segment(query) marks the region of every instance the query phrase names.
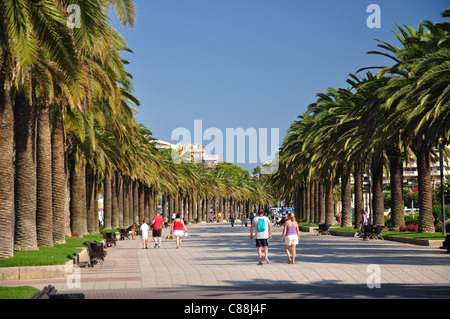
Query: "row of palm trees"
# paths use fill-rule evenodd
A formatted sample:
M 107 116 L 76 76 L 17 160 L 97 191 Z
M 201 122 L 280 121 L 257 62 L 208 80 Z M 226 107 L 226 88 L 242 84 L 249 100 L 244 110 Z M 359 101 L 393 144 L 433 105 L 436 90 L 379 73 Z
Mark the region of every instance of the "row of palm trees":
M 300 216 L 310 222 L 331 224 L 335 218 L 333 207 L 333 189 L 339 185 L 342 205 L 342 227 L 352 226 L 351 196 L 351 177 L 354 181 L 354 226 L 360 228 L 360 210 L 365 208 L 363 198 L 363 175 L 370 176 L 372 223 L 384 226 L 383 192 L 383 173 L 390 178 L 391 197 L 391 215 L 393 228 L 397 230 L 404 222 L 404 202 L 402 196 L 402 165 L 412 157 L 417 162 L 419 199 L 419 232 L 434 232 L 430 167 L 430 161 L 442 142 L 445 146 L 450 140 L 450 49 L 450 22 L 434 23 L 425 20 L 415 29 L 408 26 L 397 26 L 398 31 L 393 32 L 401 45 L 396 46 L 377 39 L 379 51 L 371 51 L 367 53 L 387 57 L 393 64 L 382 67 L 370 67 L 361 69 L 347 78 L 348 88 L 329 88 L 323 93 L 318 93 L 316 102 L 309 105 L 306 112 L 293 122 L 280 149 L 280 169 L 272 179 L 278 196 L 294 203 Z M 450 13 L 448 9 L 442 12 L 442 17 L 448 17 Z M 361 77 L 360 72 L 367 72 Z
M 48 247 L 65 242 L 65 238 L 74 234 L 83 235 L 98 232 L 98 194 L 104 193 L 105 227 L 119 227 L 150 218 L 160 198 L 192 198 L 204 200 L 216 198 L 233 203 L 265 203 L 269 198 L 268 185 L 245 174 L 232 174 L 225 168 L 208 171 L 195 164 L 174 164 L 169 155 L 157 149 L 150 131 L 134 118 L 140 101 L 133 95 L 132 76 L 126 72 L 127 61 L 123 59 L 122 52 L 129 50 L 123 37 L 112 27 L 108 10 L 114 8 L 124 27 L 132 27 L 135 22 L 135 3 L 130 0 L 58 0 L 54 1 L 7 0 L 0 2 L 0 227 L 0 258 L 13 257 L 15 250 L 35 250 L 42 246 Z M 67 9 L 71 5 L 79 5 L 76 27 L 67 23 L 72 14 Z M 188 219 L 195 209 L 188 209 Z
M 209 219 L 209 214 L 214 213 L 217 217 L 219 212 L 224 219 L 228 218 L 230 212 L 249 214 L 262 205 L 267 205 L 271 200 L 270 185 L 256 178 L 251 177 L 248 172 L 228 163 L 221 163 L 214 169 L 209 169 L 200 164 L 192 163 L 175 164 L 171 159 L 171 151 L 166 151 L 159 154 L 160 158 L 159 163 L 164 166 L 163 171 L 170 173 L 165 177 L 160 176 L 154 183 L 148 184 L 138 179 L 134 180 L 116 170 L 113 174 L 106 175 L 104 181 L 104 228 L 126 227 L 133 224 L 151 220 L 160 207 L 165 221 L 169 221 L 172 213 L 178 214 L 187 221 L 197 221 Z M 96 203 L 92 206 L 98 207 Z
M 129 80 L 120 52 L 127 49 L 125 41 L 111 25 L 106 10 L 111 7 L 115 8 L 124 26 L 133 26 L 135 13 L 133 1 L 122 0 L 74 1 L 53 1 L 7 0 L 0 3 L 0 160 L 0 231 L 3 240 L 0 246 L 0 258 L 11 257 L 14 250 L 35 250 L 39 244 L 46 246 L 65 242 L 68 198 L 66 192 L 67 178 L 75 179 L 87 151 L 86 146 L 91 139 L 86 139 L 86 134 L 92 134 L 100 122 L 105 130 L 109 124 L 97 114 L 101 110 L 114 115 L 115 120 L 126 115 L 126 107 L 131 107 Z M 70 27 L 68 5 L 78 5 L 79 12 L 77 27 Z M 71 199 L 71 205 L 75 205 L 75 201 Z

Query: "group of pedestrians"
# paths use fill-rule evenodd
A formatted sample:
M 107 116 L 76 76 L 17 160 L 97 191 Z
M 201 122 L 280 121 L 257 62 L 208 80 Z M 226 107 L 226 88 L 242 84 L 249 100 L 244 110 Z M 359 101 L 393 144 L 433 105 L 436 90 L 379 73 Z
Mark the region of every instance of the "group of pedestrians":
M 148 241 L 150 228 L 152 231 L 152 237 L 154 241 L 154 248 L 161 248 L 162 228 L 163 223 L 164 225 L 164 220 L 161 215 L 160 212 L 156 212 L 151 223 L 149 224 L 144 220 L 140 226 L 142 245 L 143 249 L 148 249 Z M 171 235 L 176 238 L 176 247 L 181 249 L 181 238 L 187 235 L 187 229 L 185 225 L 183 220 L 180 218 L 180 214 L 174 214 L 172 217 L 172 224 L 170 234 Z
M 152 229 L 152 235 L 154 242 L 154 248 L 161 248 L 162 225 L 165 222 L 159 212 L 156 212 L 155 216 L 154 216 L 152 221 L 151 224 L 146 223 L 144 219 L 140 227 L 142 244 L 144 249 L 148 249 L 149 230 Z
M 272 237 L 272 226 L 268 217 L 264 216 L 264 212 L 261 208 L 258 212 L 258 216 L 254 217 L 251 223 L 250 232 L 250 239 L 253 240 L 253 232 L 255 229 L 255 242 L 257 249 L 259 261 L 259 265 L 263 264 L 262 258 L 264 253 L 265 261 L 266 263 L 270 263 L 268 256 L 268 251 L 269 241 Z M 281 240 L 285 243 L 285 249 L 288 260 L 288 264 L 295 264 L 296 250 L 296 246 L 300 239 L 300 233 L 299 228 L 293 213 L 290 213 L 288 220 L 284 223 L 284 227 Z
M 255 230 L 255 241 L 257 249 L 259 261 L 259 265 L 263 264 L 262 258 L 264 253 L 265 263 L 270 263 L 268 256 L 268 251 L 269 241 L 272 237 L 272 226 L 269 218 L 265 216 L 264 211 L 260 209 L 257 216 L 252 218 L 250 230 L 250 237 L 251 241 Z M 288 260 L 288 264 L 295 264 L 296 252 L 296 246 L 300 239 L 300 231 L 294 214 L 290 213 L 285 223 L 281 239 L 285 244 L 285 249 Z M 148 249 L 149 230 L 152 229 L 152 235 L 154 242 L 154 248 L 161 248 L 162 226 L 164 222 L 160 212 L 156 212 L 150 225 L 144 220 L 140 227 L 142 243 L 143 249 Z M 180 214 L 172 215 L 172 224 L 170 234 L 176 238 L 176 249 L 181 248 L 182 238 L 187 235 L 187 229 L 184 221 L 180 218 Z

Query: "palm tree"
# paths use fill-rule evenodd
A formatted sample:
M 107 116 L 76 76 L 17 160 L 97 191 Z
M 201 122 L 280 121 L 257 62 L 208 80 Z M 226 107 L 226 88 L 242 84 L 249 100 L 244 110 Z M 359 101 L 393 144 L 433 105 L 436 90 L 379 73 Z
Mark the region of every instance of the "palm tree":
M 13 172 L 12 166 L 13 134 L 14 121 L 12 103 L 15 98 L 15 88 L 19 87 L 17 108 L 21 108 L 24 115 L 28 110 L 23 108 L 33 95 L 32 89 L 36 86 L 29 81 L 32 77 L 30 73 L 33 65 L 37 60 L 38 50 L 46 51 L 48 55 L 61 69 L 62 73 L 71 78 L 76 78 L 76 65 L 68 63 L 73 56 L 73 48 L 70 42 L 70 34 L 63 30 L 65 26 L 65 19 L 55 3 L 48 2 L 42 5 L 32 1 L 3 1 L 0 5 L 1 44 L 0 57 L 2 71 L 0 95 L 1 99 L 0 117 L 3 123 L 0 129 L 0 135 L 2 139 L 0 162 L 2 169 L 2 183 L 0 193 L 0 212 L 1 228 L 5 227 L 5 242 L 1 247 L 0 257 L 11 257 L 13 253 L 11 247 L 12 240 L 11 213 L 13 194 L 12 188 Z M 28 209 L 21 199 L 14 199 L 17 203 L 18 225 L 22 231 L 26 222 L 22 218 L 31 218 L 28 228 L 32 227 L 35 217 L 27 216 L 23 209 Z M 36 249 L 36 237 L 27 235 L 30 239 L 22 239 L 22 233 L 15 232 L 18 242 L 17 248 L 24 249 Z M 25 116 L 33 123 L 34 114 Z M 22 193 L 24 187 L 20 186 L 18 192 Z M 19 162 L 17 167 L 24 167 L 25 165 Z M 35 208 L 29 206 L 31 214 Z M 19 161 L 25 156 L 19 154 Z M 60 30 L 59 34 L 55 34 L 54 30 Z M 30 177 L 32 184 L 35 177 Z M 19 172 L 19 176 L 25 175 Z M 33 156 L 26 156 L 30 159 Z
M 38 110 L 37 129 L 37 138 L 36 143 L 37 155 L 37 202 L 36 217 L 37 239 L 40 244 L 45 247 L 49 247 L 53 246 L 53 232 L 52 177 L 51 128 L 50 107 L 42 107 Z
M 38 248 L 36 238 L 36 164 L 35 141 L 36 120 L 34 111 L 35 103 L 33 102 L 29 103 L 27 98 L 24 92 L 16 92 L 14 111 L 15 121 L 15 139 L 16 143 L 15 174 L 15 237 L 15 250 L 35 250 Z
M 441 121 L 448 117 L 448 111 L 445 106 L 448 101 L 441 93 L 443 82 L 434 82 L 439 89 L 435 90 L 434 98 L 430 99 L 433 85 L 428 82 L 427 89 L 423 86 L 418 85 L 420 79 L 425 80 L 430 73 L 430 69 L 445 71 L 445 61 L 443 65 L 432 59 L 428 61 L 427 57 L 434 56 L 440 50 L 439 43 L 444 43 L 449 34 L 433 24 L 426 22 L 419 25 L 418 31 L 406 26 L 398 28 L 401 33 L 395 33 L 403 48 L 398 48 L 381 41 L 380 47 L 390 52 L 389 57 L 396 63 L 392 66 L 383 68 L 379 73 L 379 77 L 389 74 L 393 74 L 387 84 L 387 89 L 390 94 L 386 101 L 386 106 L 392 115 L 388 121 L 391 125 L 402 120 L 405 139 L 404 144 L 414 152 L 417 160 L 419 187 L 419 232 L 434 232 L 434 228 L 432 212 L 431 182 L 430 171 L 430 152 L 443 132 L 448 135 L 448 125 Z M 425 92 L 417 88 L 425 88 Z M 379 52 L 372 52 L 376 54 L 384 54 Z
M 65 206 L 67 189 L 67 175 L 65 151 L 65 145 L 64 126 L 61 111 L 58 107 L 53 107 L 53 128 L 51 134 L 51 164 L 52 190 L 51 192 L 52 196 L 53 244 L 61 244 L 65 243 L 66 227 L 68 222 L 67 217 L 68 213 Z

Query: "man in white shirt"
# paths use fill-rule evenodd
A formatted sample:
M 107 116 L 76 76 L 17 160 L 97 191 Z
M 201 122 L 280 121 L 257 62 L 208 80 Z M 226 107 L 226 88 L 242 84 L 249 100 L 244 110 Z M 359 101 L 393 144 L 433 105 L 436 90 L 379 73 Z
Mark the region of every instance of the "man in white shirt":
M 264 249 L 264 252 L 266 263 L 269 263 L 268 254 L 268 240 L 270 240 L 272 236 L 272 226 L 268 218 L 264 216 L 264 212 L 261 208 L 258 212 L 258 216 L 254 218 L 251 224 L 250 233 L 250 239 L 253 239 L 253 229 L 255 229 L 255 239 L 256 245 L 258 252 L 259 261 L 258 265 L 262 265 L 262 249 Z

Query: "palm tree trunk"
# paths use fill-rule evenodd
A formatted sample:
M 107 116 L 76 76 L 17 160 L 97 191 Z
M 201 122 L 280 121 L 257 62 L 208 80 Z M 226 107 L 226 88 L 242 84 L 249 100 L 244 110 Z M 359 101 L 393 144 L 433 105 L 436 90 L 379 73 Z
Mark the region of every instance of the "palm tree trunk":
M 191 221 L 193 220 L 193 200 L 192 196 L 190 196 L 187 198 L 188 204 L 188 220 Z
M 139 182 L 138 180 L 134 180 L 133 183 L 133 210 L 134 222 L 140 224 L 141 222 L 139 211 Z
M 111 227 L 112 215 L 112 184 L 111 175 L 108 170 L 106 170 L 104 180 L 104 197 L 103 195 L 104 201 L 104 226 L 102 226 L 106 229 L 110 229 Z
M 389 155 L 390 180 L 391 198 L 391 229 L 398 230 L 401 225 L 405 224 L 404 213 L 404 203 L 402 187 L 402 177 L 403 165 L 400 150 L 396 153 L 391 152 Z
M 334 205 L 333 188 L 332 181 L 333 180 L 329 179 L 325 182 L 325 223 L 331 225 L 333 224 L 334 216 Z
M 381 151 L 380 153 L 374 154 L 372 164 L 372 183 L 373 183 L 372 187 L 373 197 L 372 204 L 373 208 L 372 223 L 375 225 L 384 225 L 384 207 L 383 184 L 383 157 Z
M 62 119 L 61 110 L 58 105 L 53 108 L 53 129 L 51 134 L 52 162 L 52 201 L 53 223 L 53 244 L 65 244 L 66 228 L 68 221 L 68 216 L 66 208 L 67 202 L 66 197 L 68 181 L 66 166 L 66 160 L 64 146 L 64 127 Z
M 1 65 L 0 76 L 0 153 L 0 232 L 3 238 L 0 242 L 0 258 L 8 258 L 14 256 L 13 237 L 13 228 L 14 192 L 13 155 L 14 133 L 14 119 L 12 95 L 12 88 L 6 83 L 5 72 L 6 62 L 3 56 L 0 60 Z
M 182 219 L 183 216 L 183 209 L 184 211 L 183 204 L 183 196 L 180 191 L 177 197 L 177 214 L 179 214 Z
M 86 162 L 83 155 L 80 156 L 80 161 L 78 171 L 76 168 L 75 161 L 72 159 L 70 177 L 71 181 L 70 186 L 70 215 L 71 217 L 70 222 L 72 231 L 80 236 L 83 236 L 87 234 L 86 220 L 86 179 L 85 174 L 86 168 Z
M 309 223 L 313 223 L 314 222 L 315 206 L 314 198 L 315 190 L 315 185 L 314 181 L 310 181 L 310 208 L 309 219 Z
M 123 176 L 121 172 L 117 171 L 116 175 L 117 181 L 117 194 L 118 214 L 118 227 L 122 227 L 124 226 L 123 221 L 124 221 L 123 212 L 123 207 L 124 203 L 123 196 Z
M 316 223 L 317 225 L 319 218 L 319 184 L 317 180 L 315 180 L 314 183 L 315 184 L 314 191 L 314 218 L 313 223 Z
M 51 142 L 50 117 L 49 105 L 42 105 L 39 109 L 37 123 L 37 207 L 36 216 L 37 238 L 38 242 L 44 247 L 53 247 L 53 224 L 52 201 L 52 165 Z
M 360 211 L 364 209 L 363 186 L 363 173 L 362 166 L 358 164 L 355 168 L 354 179 L 355 204 L 354 213 L 354 224 L 356 229 L 360 229 L 361 227 L 361 219 L 362 213 Z
M 421 138 L 418 144 L 419 147 L 417 157 L 418 179 L 419 201 L 419 218 L 418 233 L 424 233 L 435 232 L 434 221 L 432 213 L 432 203 L 431 180 L 430 157 L 430 151 L 428 146 L 425 140 Z
M 66 217 L 64 220 L 64 223 L 65 237 L 71 237 L 72 235 L 70 221 L 70 202 L 71 194 L 70 196 L 71 190 L 70 182 L 70 177 L 68 176 L 66 183 L 65 192 L 64 209 L 64 213 Z
M 86 200 L 87 226 L 87 230 L 89 234 L 96 234 L 98 231 L 98 201 L 96 198 L 97 194 L 96 190 L 97 186 L 96 174 L 95 170 L 89 163 L 86 167 Z
M 306 208 L 305 214 L 306 222 L 310 222 L 311 203 L 310 197 L 311 191 L 310 182 L 308 181 L 307 180 L 305 188 L 305 192 L 306 198 L 305 196 Z
M 184 209 L 183 220 L 185 220 L 185 221 L 189 219 L 189 214 L 190 210 L 189 209 L 189 198 L 187 194 L 184 198 L 183 203 L 184 201 L 184 206 L 183 204 Z
M 348 175 L 343 175 L 342 178 L 342 188 L 341 192 L 342 200 L 341 198 L 342 204 L 342 211 L 341 226 L 344 227 L 351 227 L 352 225 L 351 199 L 351 191 L 350 176 Z
M 174 211 L 175 207 L 175 204 L 174 195 L 170 194 L 168 194 L 168 213 L 166 217 L 167 219 L 167 221 L 169 221 L 171 220 L 171 216 Z
M 129 177 L 125 177 L 123 187 L 124 185 L 123 192 L 123 219 L 124 227 L 127 227 L 133 224 L 132 223 L 130 216 L 130 179 Z
M 318 224 L 324 224 L 326 219 L 326 186 L 325 182 L 320 182 L 319 185 L 319 195 L 318 199 L 319 203 L 319 217 Z
M 217 219 L 217 198 L 218 197 L 214 196 L 213 201 L 213 212 L 215 215 Z
M 221 216 L 222 220 L 224 219 L 226 214 L 225 213 L 225 199 L 224 197 L 220 197 L 220 207 L 219 205 L 220 209 L 219 212 L 221 212 Z
M 112 205 L 111 224 L 111 228 L 116 228 L 119 226 L 118 215 L 118 184 L 116 172 L 115 170 L 111 175 L 111 183 Z
M 173 212 L 175 212 L 177 215 L 179 211 L 179 194 L 176 195 L 173 195 L 174 199 L 173 197 L 174 204 L 172 205 L 174 205 Z
M 200 196 L 197 196 L 197 202 L 196 206 L 197 210 L 197 214 L 196 218 L 199 222 L 200 221 L 203 219 L 202 210 L 202 202 Z
M 141 182 L 139 182 L 138 193 L 138 203 L 139 219 L 140 221 L 145 220 L 148 222 L 148 219 L 145 212 L 144 206 L 145 206 L 144 202 L 145 198 L 145 193 L 144 184 Z
M 207 209 L 209 206 L 209 202 L 207 198 L 206 198 L 202 200 L 202 215 L 204 220 L 209 218 L 209 209 Z
M 150 220 L 150 211 L 154 211 L 154 196 L 153 189 L 149 188 L 145 184 L 141 183 L 141 188 L 139 196 L 139 208 L 140 212 L 142 210 L 141 214 L 143 219 L 145 219 L 148 223 Z
M 22 92 L 16 95 L 14 110 L 15 126 L 15 142 L 16 148 L 15 173 L 15 250 L 38 250 L 36 231 L 36 145 L 36 127 L 35 104 L 29 102 Z
M 306 192 L 304 183 L 302 183 L 300 187 L 300 220 L 306 218 Z
M 168 214 L 169 195 L 168 194 L 164 192 L 162 195 L 162 214 L 163 220 L 167 220 Z
M 294 185 L 293 188 L 293 201 L 294 213 L 297 219 L 299 218 L 298 213 L 298 191 L 297 186 Z

